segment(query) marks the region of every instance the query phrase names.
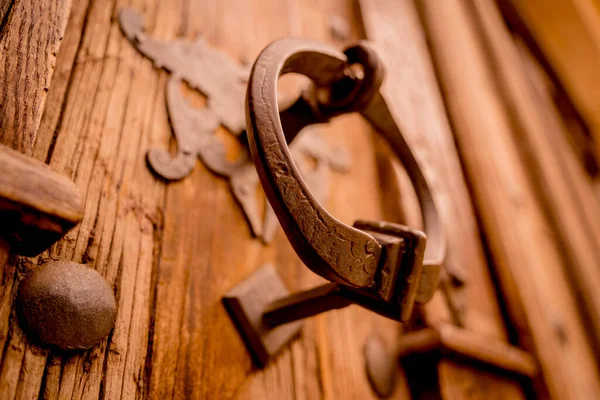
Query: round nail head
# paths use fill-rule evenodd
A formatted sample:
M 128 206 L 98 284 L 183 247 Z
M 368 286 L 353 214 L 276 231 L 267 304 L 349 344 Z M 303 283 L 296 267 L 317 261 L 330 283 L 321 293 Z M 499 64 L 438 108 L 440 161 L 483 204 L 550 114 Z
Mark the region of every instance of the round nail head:
M 107 337 L 114 326 L 116 315 L 116 302 L 113 291 L 107 282 L 96 270 L 74 262 L 66 261 L 53 261 L 45 264 L 31 272 L 20 285 L 17 302 L 26 330 L 44 344 L 55 346 L 64 350 L 78 350 L 89 349 Z
M 391 351 L 385 345 L 381 338 L 377 336 L 370 336 L 367 340 L 364 348 L 365 364 L 368 379 L 373 390 L 379 398 L 384 399 L 390 397 L 394 390 L 396 381 L 395 377 L 397 368 L 395 359 Z

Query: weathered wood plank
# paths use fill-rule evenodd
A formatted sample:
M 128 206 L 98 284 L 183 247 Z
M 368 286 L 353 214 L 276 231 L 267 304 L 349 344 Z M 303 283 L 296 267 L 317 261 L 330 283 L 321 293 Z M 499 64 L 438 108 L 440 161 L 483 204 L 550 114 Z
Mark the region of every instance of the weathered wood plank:
M 33 152 L 35 136 L 44 107 L 45 94 L 51 81 L 56 54 L 58 51 L 71 5 L 70 1 L 4 1 L 2 5 L 2 30 L 0 34 L 0 45 L 4 50 L 0 56 L 0 69 L 3 78 L 0 84 L 0 97 L 2 101 L 0 108 L 0 143 L 29 155 Z M 0 346 L 3 350 L 1 358 L 0 375 L 0 398 L 10 398 L 28 396 L 40 387 L 47 350 L 41 349 L 26 355 L 24 342 L 19 327 L 14 324 L 15 317 L 12 305 L 19 277 L 14 256 L 8 264 L 3 258 L 1 295 L 0 304 Z M 56 204 L 47 197 L 33 195 L 26 201 L 32 205 L 38 203 L 42 208 L 50 211 L 65 208 L 74 203 L 68 199 L 68 204 Z M 32 371 L 38 371 L 31 375 L 33 379 L 21 378 L 21 364 L 24 359 Z M 79 215 L 79 209 L 69 209 L 64 215 L 71 220 L 76 220 Z M 20 173 L 15 182 L 27 175 Z M 34 183 L 36 177 L 32 177 L 30 184 Z M 72 193 L 66 189 L 65 194 Z M 27 269 L 22 267 L 19 272 Z
M 590 324 L 589 334 L 595 341 L 596 348 L 600 350 L 600 295 L 597 289 L 600 285 L 600 241 L 600 209 L 588 182 L 569 174 L 560 164 L 561 153 L 569 153 L 569 147 L 556 148 L 548 138 L 547 132 L 553 128 L 547 124 L 548 119 L 538 103 L 518 51 L 497 10 L 492 4 L 486 1 L 475 1 L 472 9 L 474 14 L 479 21 L 491 63 L 497 72 L 501 94 L 506 97 L 507 112 L 511 117 L 513 130 L 522 145 L 522 155 L 543 205 L 548 211 L 549 219 L 567 259 L 568 267 L 567 272 L 574 282 L 574 290 L 582 299 L 582 307 Z
M 2 170 L 0 177 L 0 216 L 3 222 L 9 222 L 15 226 L 1 226 L 0 233 L 13 233 L 14 245 L 27 246 L 26 252 L 39 252 L 45 248 L 39 249 L 43 244 L 39 237 L 31 237 L 23 228 L 23 232 L 13 232 L 12 228 L 17 229 L 21 224 L 29 226 L 35 223 L 40 231 L 59 236 L 78 222 L 81 216 L 81 206 L 78 194 L 73 184 L 69 179 L 54 172 L 45 164 L 24 155 L 5 146 L 0 146 L 0 163 Z
M 302 265 L 281 233 L 269 248 L 252 239 L 226 183 L 198 164 L 190 178 L 167 186 L 150 173 L 145 163 L 145 149 L 167 146 L 172 136 L 165 107 L 164 91 L 167 72 L 156 70 L 150 61 L 142 57 L 122 35 L 115 17 L 123 5 L 143 11 L 149 34 L 166 40 L 181 36 L 191 39 L 201 31 L 207 41 L 238 59 L 252 60 L 267 43 L 280 36 L 299 35 L 329 40 L 329 14 L 339 14 L 350 22 L 352 38 L 360 37 L 360 27 L 353 3 L 339 0 L 309 4 L 255 1 L 202 2 L 141 0 L 133 2 L 91 0 L 74 4 L 66 37 L 56 63 L 60 72 L 50 90 L 51 106 L 47 108 L 32 153 L 75 181 L 86 205 L 82 223 L 40 260 L 10 263 L 5 273 L 17 277 L 46 259 L 71 259 L 85 263 L 101 272 L 115 288 L 118 302 L 117 326 L 107 341 L 87 352 L 65 355 L 33 346 L 19 329 L 10 307 L 16 284 L 4 290 L 0 315 L 7 329 L 3 366 L 7 372 L 0 379 L 10 383 L 5 398 L 132 398 L 136 397 L 217 398 L 293 398 L 372 398 L 365 373 L 362 346 L 369 334 L 378 333 L 393 343 L 399 325 L 356 307 L 308 320 L 303 336 L 264 371 L 255 372 L 243 343 L 221 304 L 221 295 L 266 261 L 275 262 L 291 289 L 300 290 L 321 281 Z M 348 223 L 359 217 L 378 219 L 382 216 L 375 156 L 369 127 L 356 116 L 349 116 L 327 127 L 327 139 L 348 148 L 356 162 L 348 176 L 331 175 L 333 193 L 328 205 L 333 214 Z M 399 384 L 398 395 L 406 397 L 406 387 Z M 349 198 L 360 198 L 362 202 L 348 202 Z
M 105 344 L 87 353 L 67 357 L 63 360 L 62 369 L 59 356 L 51 355 L 44 385 L 42 379 L 44 375 L 44 367 L 47 351 L 40 353 L 39 349 L 25 342 L 17 326 L 13 324 L 9 345 L 9 349 L 13 348 L 25 354 L 22 358 L 23 362 L 11 366 L 14 370 L 21 371 L 20 378 L 14 382 L 20 382 L 15 395 L 18 399 L 31 393 L 39 393 L 41 385 L 47 398 L 58 396 L 60 389 L 61 395 L 72 394 L 74 398 L 87 397 L 98 398 L 100 383 L 102 379 L 103 359 Z M 84 219 L 84 224 L 79 226 L 66 240 L 56 247 L 50 256 L 54 258 L 76 258 L 80 260 L 84 260 L 104 273 L 111 282 L 115 282 L 118 267 L 121 261 L 118 251 L 122 246 L 122 242 L 116 250 L 118 254 L 112 253 L 117 256 L 112 261 L 112 270 L 101 263 L 96 266 L 94 262 L 96 254 L 93 250 L 88 252 L 87 246 L 92 247 L 95 243 L 86 230 L 90 228 L 90 212 L 94 212 L 99 208 L 97 203 L 90 207 L 90 197 L 94 199 L 88 190 L 88 183 L 93 195 L 97 195 L 96 201 L 101 190 L 105 190 L 105 196 L 111 188 L 114 192 L 114 187 L 121 184 L 127 184 L 128 180 L 120 182 L 116 179 L 109 179 L 113 182 L 107 182 L 107 176 L 101 168 L 107 164 L 109 160 L 98 159 L 98 140 L 89 144 L 83 157 L 89 164 L 82 163 L 87 167 L 96 166 L 94 177 L 102 179 L 90 184 L 91 177 L 85 173 L 92 173 L 82 168 L 77 170 L 79 179 L 76 179 L 76 183 L 84 195 L 86 206 L 86 213 Z M 65 139 L 68 144 L 72 138 L 77 144 L 79 139 L 84 139 L 89 132 L 88 119 L 76 120 L 80 125 L 74 124 L 72 118 L 73 114 L 80 116 L 82 110 L 85 117 L 85 107 L 77 110 L 75 106 L 93 103 L 96 97 L 84 92 L 84 97 L 76 98 L 79 103 L 72 103 L 71 108 L 65 110 L 66 121 L 61 127 L 66 131 L 59 131 L 59 137 Z M 82 159 L 78 157 L 71 158 L 72 155 L 82 156 L 83 151 L 70 153 L 70 149 L 66 148 L 66 153 L 62 153 L 64 147 L 61 143 L 57 143 L 55 158 L 52 158 L 54 169 L 70 172 L 64 168 L 64 163 L 57 163 L 61 156 L 66 160 L 77 163 Z M 83 80 L 89 84 L 88 88 L 95 89 L 94 82 L 94 77 L 99 75 L 101 70 L 90 71 L 83 68 L 76 68 L 74 81 L 79 83 Z M 106 15 L 109 28 L 112 15 L 113 4 L 108 4 L 108 8 L 97 7 L 95 15 L 89 16 L 92 22 L 91 27 Z M 110 150 L 113 160 L 117 161 L 118 152 L 113 152 L 112 146 L 119 143 L 113 137 L 121 132 L 115 130 L 112 137 L 106 134 L 104 144 L 110 146 Z M 83 248 L 78 251 L 73 251 L 69 244 L 76 246 L 81 243 L 76 240 L 82 229 L 85 235 Z M 95 102 L 95 111 L 102 115 L 102 104 L 107 105 L 108 96 L 97 96 L 105 102 Z M 145 233 L 153 241 L 153 230 L 137 228 L 138 235 Z M 121 199 L 126 212 L 132 213 L 131 201 L 125 202 Z M 138 149 L 133 145 L 130 158 L 136 159 Z M 124 285 L 124 292 L 135 289 L 135 284 Z M 110 235 L 106 235 L 105 242 L 109 247 L 111 244 Z M 113 29 L 115 39 L 119 39 L 118 29 Z M 129 69 L 124 69 L 121 75 L 131 75 Z M 75 380 L 76 370 L 82 377 L 80 381 Z M 150 183 L 147 187 L 152 188 L 153 179 L 149 175 Z M 86 58 L 86 54 L 80 54 L 80 61 Z M 140 214 L 141 207 L 137 207 L 135 214 Z M 148 225 L 144 219 L 140 218 L 140 223 Z M 151 68 L 149 68 L 150 76 L 155 76 Z M 145 181 L 137 179 L 138 183 L 144 185 Z M 6 365 L 7 354 L 5 354 L 3 365 Z M 132 136 L 124 135 L 125 141 Z M 126 142 L 121 148 L 127 149 Z M 125 169 L 118 167 L 119 173 Z M 61 136 L 61 132 L 68 132 L 67 134 Z M 98 221 L 93 214 L 92 219 Z M 142 122 L 137 117 L 133 119 Z M 105 9 L 109 13 L 102 13 Z M 83 60 L 84 67 L 87 60 Z M 61 248 L 68 248 L 62 252 Z M 92 78 L 89 82 L 84 80 Z M 95 39 L 101 39 L 98 35 Z M 128 95 L 126 91 L 121 93 Z M 127 85 L 120 88 L 125 89 Z M 90 50 L 86 46 L 85 50 Z M 90 95 L 87 99 L 85 95 Z
M 600 154 L 600 120 L 598 116 L 600 111 L 600 81 L 597 72 L 600 67 L 600 10 L 594 0 L 502 0 L 512 5 L 526 24 L 571 97 L 591 129 L 595 144 L 596 155 Z
M 196 224 L 179 211 L 185 203 L 189 204 L 183 187 L 170 188 L 165 224 L 165 231 L 170 230 L 182 246 L 193 246 L 196 254 L 207 254 L 206 260 L 191 254 L 191 250 L 179 252 L 168 260 L 170 280 L 164 289 L 160 287 L 157 299 L 168 298 L 166 294 L 182 290 L 187 293 L 184 307 L 174 312 L 170 303 L 162 300 L 158 305 L 157 322 L 161 319 L 158 313 L 172 319 L 183 333 L 178 338 L 168 334 L 169 324 L 155 328 L 155 339 L 162 344 L 154 346 L 154 356 L 163 357 L 163 365 L 176 373 L 165 389 L 157 376 L 151 385 L 164 393 L 174 389 L 176 396 L 185 396 L 184 383 L 185 378 L 193 390 L 206 396 L 220 393 L 224 396 L 234 393 L 240 397 L 258 397 L 265 393 L 284 398 L 308 390 L 304 395 L 308 398 L 324 396 L 354 398 L 372 396 L 364 372 L 362 349 L 363 340 L 379 327 L 390 327 L 393 338 L 397 326 L 357 307 L 308 320 L 301 340 L 292 344 L 292 357 L 285 352 L 264 371 L 257 372 L 239 389 L 239 383 L 251 368 L 250 359 L 239 337 L 220 304 L 220 296 L 263 263 L 274 258 L 280 272 L 292 290 L 299 290 L 320 282 L 299 263 L 283 235 L 278 234 L 272 248 L 265 249 L 256 243 L 248 241 L 248 232 L 224 185 L 210 176 L 195 170 L 190 178 L 196 194 L 189 187 L 185 190 L 201 207 L 214 210 L 210 221 L 222 221 L 203 232 L 197 232 Z M 316 4 L 248 2 L 242 6 L 231 3 L 223 6 L 230 10 L 240 8 L 239 15 L 232 12 L 221 15 L 203 5 L 193 3 L 193 20 L 187 27 L 210 25 L 216 28 L 205 36 L 213 44 L 227 44 L 228 53 L 239 59 L 253 59 L 268 42 L 277 37 L 293 35 L 324 39 L 328 37 L 327 21 L 331 10 L 351 16 L 349 2 L 320 2 Z M 368 127 L 354 117 L 334 122 L 334 127 L 327 130 L 326 137 L 350 149 L 355 165 L 348 176 L 334 176 L 328 209 L 347 223 L 360 216 L 377 218 L 378 214 L 377 184 L 376 173 Z M 200 343 L 187 333 L 198 329 L 199 324 L 209 326 Z M 185 353 L 205 351 L 207 363 L 195 363 Z M 209 289 L 203 283 L 207 276 L 220 277 Z M 352 194 L 365 200 L 360 204 L 348 204 L 347 200 Z M 214 182 L 216 193 L 211 194 L 200 188 L 210 184 L 206 181 Z M 220 359 L 229 359 L 227 369 L 216 369 Z M 215 249 L 229 245 L 237 251 L 224 253 Z M 167 352 L 168 348 L 179 348 L 179 355 Z M 374 197 L 364 196 L 365 184 Z M 191 272 L 187 276 L 182 268 L 192 265 Z M 218 266 L 229 266 L 218 273 L 213 270 Z
M 499 0 L 497 3 L 512 33 L 527 44 L 528 48 L 542 67 L 553 85 L 553 96 L 568 128 L 567 136 L 570 146 L 574 149 L 590 176 L 596 177 L 599 171 L 597 151 L 590 126 L 572 99 L 551 62 L 535 38 L 531 29 L 521 17 L 510 0 Z
M 579 161 L 576 153 L 568 151 L 569 145 L 568 136 L 570 129 L 568 122 L 564 120 L 562 113 L 554 101 L 555 87 L 552 80 L 548 77 L 523 43 L 517 42 L 518 48 L 537 103 L 539 104 L 539 111 L 543 116 L 546 126 L 547 141 L 552 147 L 556 160 L 565 176 L 563 183 L 568 190 L 575 198 L 576 208 L 571 215 L 579 217 L 582 222 L 581 228 L 586 235 L 587 239 L 598 242 L 600 238 L 597 233 L 600 220 L 600 209 L 594 190 L 594 179 L 590 177 L 584 167 Z
M 468 283 L 462 289 L 448 288 L 450 295 L 457 304 L 449 305 L 440 291 L 426 310 L 426 317 L 431 324 L 447 320 L 454 311 L 455 322 L 483 336 L 506 340 L 506 332 L 481 242 L 475 217 L 448 121 L 421 25 L 413 1 L 361 1 L 367 37 L 379 47 L 389 70 L 383 89 L 409 143 L 413 146 L 425 170 L 425 174 L 432 186 L 445 221 L 448 235 L 448 250 L 447 265 L 454 265 L 468 273 Z M 451 362 L 441 362 L 438 368 L 442 395 L 446 398 L 466 398 L 474 393 L 485 398 L 493 395 L 502 398 L 522 398 L 523 394 L 518 383 L 506 378 L 478 372 Z
M 36 134 L 42 115 L 47 93 L 53 73 L 56 58 L 68 19 L 71 6 L 71 0 L 49 0 L 43 1 L 15 0 L 9 7 L 0 37 L 0 46 L 3 50 L 0 56 L 0 74 L 3 78 L 0 84 L 0 98 L 2 102 L 0 109 L 0 142 L 27 155 L 32 155 Z
M 478 18 L 489 18 L 490 14 L 478 17 L 466 3 L 452 0 L 443 2 L 423 1 L 422 13 L 454 130 L 483 228 L 509 313 L 523 346 L 536 351 L 550 395 L 556 399 L 585 398 L 592 393 L 598 393 L 598 370 L 573 293 L 564 282 L 568 281 L 560 247 L 556 241 L 526 166 L 521 158 L 521 137 L 517 139 L 510 115 L 507 111 L 506 99 L 500 91 L 504 83 L 498 80 L 498 72 L 491 66 L 484 37 L 477 27 Z M 479 2 L 473 7 L 496 7 L 487 2 Z
M 76 58 L 86 26 L 90 2 L 86 0 L 76 1 L 72 8 L 64 34 L 61 49 L 56 59 L 56 63 L 39 128 L 37 132 L 33 157 L 43 161 L 48 161 L 49 155 L 53 150 L 54 145 L 65 102 Z

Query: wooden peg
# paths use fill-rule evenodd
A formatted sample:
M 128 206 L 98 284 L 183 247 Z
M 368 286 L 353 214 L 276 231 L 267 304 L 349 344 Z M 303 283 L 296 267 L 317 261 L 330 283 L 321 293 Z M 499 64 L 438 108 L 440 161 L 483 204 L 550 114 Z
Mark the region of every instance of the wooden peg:
M 0 241 L 4 243 L 0 248 L 0 260 L 5 260 L 9 250 L 19 255 L 34 256 L 39 254 L 58 240 L 82 218 L 82 207 L 79 195 L 74 185 L 68 178 L 53 171 L 45 164 L 25 156 L 5 146 L 0 146 L 0 222 Z

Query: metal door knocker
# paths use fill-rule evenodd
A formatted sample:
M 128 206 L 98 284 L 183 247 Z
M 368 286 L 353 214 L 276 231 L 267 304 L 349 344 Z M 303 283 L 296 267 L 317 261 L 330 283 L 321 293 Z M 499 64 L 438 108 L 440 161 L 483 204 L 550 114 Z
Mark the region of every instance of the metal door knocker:
M 150 38 L 144 32 L 144 21 L 142 15 L 131 9 L 122 9 L 119 14 L 120 27 L 126 37 L 140 53 L 154 61 L 155 67 L 171 71 L 166 90 L 167 109 L 178 148 L 174 157 L 165 149 L 152 149 L 147 154 L 148 163 L 156 174 L 169 181 L 182 179 L 191 173 L 198 157 L 213 173 L 229 180 L 232 193 L 241 206 L 254 236 L 259 237 L 266 244 L 274 238 L 278 224 L 274 214 L 267 201 L 263 211 L 255 194 L 259 181 L 248 150 L 245 138 L 244 96 L 250 71 L 226 55 L 211 47 L 201 38 L 192 41 L 181 39 L 162 41 Z M 327 201 L 329 168 L 343 173 L 349 169 L 349 156 L 340 149 L 329 147 L 317 130 L 311 130 L 302 135 L 292 148 L 293 155 L 301 170 L 303 176 L 314 190 L 314 195 L 321 201 Z M 215 131 L 221 125 L 238 140 L 243 151 L 240 157 L 233 161 L 228 159 L 227 150 Z M 207 102 L 205 108 L 197 109 L 188 104 L 180 91 L 184 81 L 191 87 L 206 96 Z M 308 157 L 316 163 L 315 167 L 304 160 Z M 293 103 L 293 99 L 281 101 L 281 105 Z
M 224 303 L 258 364 L 262 366 L 299 332 L 301 325 L 300 319 L 355 303 L 398 321 L 407 321 L 415 303 L 424 303 L 430 300 L 436 289 L 446 250 L 445 236 L 430 189 L 419 165 L 390 112 L 379 89 L 384 76 L 384 67 L 376 52 L 364 41 L 341 52 L 326 45 L 303 40 L 284 39 L 272 43 L 260 54 L 251 71 L 246 98 L 246 113 L 250 151 L 265 193 L 284 231 L 296 252 L 309 269 L 332 282 L 310 290 L 290 295 L 273 266 L 262 267 L 225 296 Z M 312 124 L 328 122 L 334 116 L 358 111 L 390 144 L 395 153 L 405 166 L 419 199 L 426 233 L 401 225 L 379 221 L 358 221 L 351 227 L 337 220 L 324 209 L 304 181 L 288 147 L 302 128 Z M 292 72 L 305 75 L 312 80 L 312 86 L 292 105 L 283 111 L 278 108 L 277 82 L 281 75 Z

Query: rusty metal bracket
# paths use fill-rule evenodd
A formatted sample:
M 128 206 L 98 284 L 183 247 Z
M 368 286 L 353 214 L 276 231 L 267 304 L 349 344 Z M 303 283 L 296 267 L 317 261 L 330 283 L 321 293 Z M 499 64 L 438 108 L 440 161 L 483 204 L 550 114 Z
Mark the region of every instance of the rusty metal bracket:
M 147 154 L 148 163 L 156 174 L 169 181 L 182 179 L 190 174 L 199 158 L 207 168 L 217 175 L 229 180 L 232 193 L 242 208 L 254 236 L 261 238 L 264 243 L 269 243 L 274 237 L 279 223 L 268 203 L 260 201 L 256 194 L 259 181 L 248 150 L 245 132 L 244 99 L 249 70 L 225 54 L 210 46 L 201 38 L 191 41 L 179 38 L 169 41 L 162 41 L 151 38 L 145 34 L 143 16 L 131 9 L 121 9 L 118 17 L 121 29 L 126 37 L 139 52 L 153 61 L 156 68 L 163 68 L 170 72 L 166 90 L 167 109 L 177 145 L 176 155 L 172 156 L 167 149 L 152 149 Z M 301 135 L 292 147 L 293 155 L 301 170 L 302 175 L 314 192 L 316 198 L 323 203 L 327 200 L 329 168 L 342 173 L 349 169 L 349 156 L 340 149 L 329 146 L 320 136 L 318 130 L 311 129 Z M 229 160 L 224 143 L 216 134 L 218 126 L 223 126 L 239 143 L 242 153 L 236 160 Z M 206 106 L 200 109 L 190 106 L 180 90 L 184 82 L 207 97 Z M 279 101 L 279 107 L 283 110 L 295 100 L 286 98 Z M 313 168 L 306 161 L 307 157 L 315 161 L 317 166 Z
M 275 281 L 281 281 L 272 267 L 267 274 L 261 269 L 225 296 L 224 302 L 250 349 L 261 366 L 295 335 L 300 327 L 283 332 L 283 328 L 304 318 L 329 310 L 355 303 L 395 320 L 407 322 L 415 303 L 429 302 L 437 286 L 446 247 L 443 229 L 431 191 L 418 163 L 392 116 L 379 90 L 384 74 L 383 66 L 375 51 L 364 41 L 341 53 L 325 45 L 302 40 L 284 39 L 273 43 L 263 50 L 253 66 L 248 84 L 246 110 L 250 151 L 267 197 L 296 253 L 311 270 L 332 282 L 314 289 L 291 295 Z M 323 208 L 302 178 L 288 145 L 305 126 L 328 121 L 335 116 L 355 111 L 360 112 L 390 144 L 395 153 L 405 166 L 419 199 L 426 232 L 387 222 L 358 221 L 351 227 L 337 220 Z M 278 108 L 277 80 L 280 76 L 292 72 L 308 76 L 314 84 L 293 104 L 280 114 Z M 264 290 L 260 288 L 279 287 L 276 291 Z
M 435 366 L 441 358 L 448 358 L 463 364 L 468 364 L 507 375 L 532 379 L 539 373 L 539 367 L 534 357 L 529 353 L 508 343 L 492 338 L 486 337 L 448 323 L 436 325 L 408 332 L 402 335 L 396 349 L 388 349 L 378 336 L 369 336 L 364 349 L 367 375 L 374 391 L 380 398 L 388 398 L 392 393 L 395 386 L 394 375 L 399 361 L 403 364 L 409 376 L 408 382 L 414 394 L 426 390 L 430 395 L 439 390 L 435 381 L 437 372 Z M 441 394 L 431 398 L 442 398 Z

